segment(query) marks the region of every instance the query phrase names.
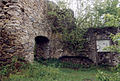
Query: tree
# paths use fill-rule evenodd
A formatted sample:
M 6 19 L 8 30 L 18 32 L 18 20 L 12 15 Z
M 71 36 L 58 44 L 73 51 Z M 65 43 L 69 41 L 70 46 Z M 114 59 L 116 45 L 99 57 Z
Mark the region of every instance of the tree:
M 104 0 L 104 1 L 99 4 L 98 3 L 95 7 L 96 12 L 97 11 L 99 16 L 101 19 L 101 21 L 104 27 L 109 26 L 119 27 L 120 25 L 120 8 L 116 6 L 120 3 L 119 2 L 118 0 Z M 102 17 L 104 18 L 101 18 Z
M 51 6 L 51 9 L 50 6 L 49 6 L 48 10 L 49 8 L 48 13 L 48 17 L 47 17 L 51 24 L 52 29 L 52 33 L 54 33 L 58 35 L 58 34 L 62 35 L 62 42 L 64 46 L 64 48 L 67 48 L 77 53 L 78 52 L 80 52 L 83 46 L 84 41 L 83 37 L 84 33 L 83 35 L 84 31 L 83 33 L 84 30 L 79 28 L 77 28 L 76 23 L 77 22 L 75 18 L 74 17 L 74 12 L 65 5 L 66 3 L 60 1 L 59 3 L 58 1 L 58 5 L 56 4 L 51 3 L 53 4 L 52 5 L 51 4 L 48 4 L 51 5 Z M 52 6 L 55 5 L 57 6 Z
M 77 8 L 76 11 L 78 13 L 76 19 L 74 17 L 74 12 L 69 9 L 69 5 L 66 6 L 66 2 L 59 1 L 56 9 L 53 10 L 49 12 L 49 16 L 53 17 L 53 21 L 52 25 L 53 29 L 54 30 L 60 33 L 62 32 L 63 40 L 67 46 L 68 47 L 72 48 L 72 50 L 75 49 L 75 51 L 81 50 L 81 46 L 82 47 L 85 40 L 84 41 L 83 36 L 85 32 L 88 28 L 93 27 L 106 27 L 110 26 L 119 27 L 120 15 L 120 8 L 118 7 L 117 6 L 119 2 L 118 0 L 87 0 L 76 0 L 77 4 Z
M 82 28 L 97 27 L 104 27 L 108 26 L 106 27 L 110 26 L 119 27 L 120 25 L 120 9 L 117 5 L 119 4 L 119 1 L 117 0 L 92 0 L 90 1 L 88 0 L 86 3 L 82 2 L 86 0 L 77 0 L 78 4 L 77 2 L 78 5 L 77 10 L 78 8 L 77 12 L 78 10 L 78 18 L 77 18 L 78 20 L 77 25 Z M 90 4 L 92 5 L 89 5 Z

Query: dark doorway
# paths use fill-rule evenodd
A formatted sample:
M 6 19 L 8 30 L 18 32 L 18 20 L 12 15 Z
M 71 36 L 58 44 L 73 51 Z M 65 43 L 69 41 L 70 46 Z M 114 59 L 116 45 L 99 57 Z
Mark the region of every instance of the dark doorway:
M 48 58 L 49 54 L 49 47 L 48 42 L 49 44 L 49 39 L 47 37 L 43 36 L 39 36 L 35 37 L 35 60 L 39 60 Z

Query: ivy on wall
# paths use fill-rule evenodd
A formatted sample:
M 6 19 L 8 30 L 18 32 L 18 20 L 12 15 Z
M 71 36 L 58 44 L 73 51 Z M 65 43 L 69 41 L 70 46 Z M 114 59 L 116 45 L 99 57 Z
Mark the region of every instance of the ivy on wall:
M 47 17 L 49 22 L 51 23 L 52 31 L 54 33 L 59 34 L 57 33 L 62 34 L 62 42 L 65 48 L 67 48 L 75 52 L 75 53 L 80 52 L 83 48 L 84 42 L 86 41 L 83 37 L 83 36 L 87 29 L 77 27 L 77 24 L 76 26 L 77 21 L 74 17 L 74 12 L 70 9 L 64 8 L 60 8 L 59 6 L 52 2 L 49 2 L 48 5 L 49 9 L 48 7 L 48 13 Z

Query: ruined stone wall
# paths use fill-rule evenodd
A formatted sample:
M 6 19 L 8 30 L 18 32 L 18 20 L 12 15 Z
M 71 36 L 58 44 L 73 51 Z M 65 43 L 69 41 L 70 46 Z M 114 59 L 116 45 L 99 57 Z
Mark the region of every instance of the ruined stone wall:
M 115 34 L 120 31 L 116 30 L 118 29 L 114 27 L 107 27 L 105 28 L 92 28 L 88 29 L 87 33 L 86 34 L 87 44 L 86 42 L 85 47 L 86 51 L 85 52 L 86 56 L 93 60 L 93 62 L 96 64 L 100 64 L 98 63 L 102 64 L 106 64 L 104 63 L 112 65 L 113 64 L 114 65 L 116 60 L 114 60 L 116 55 L 117 55 L 117 53 L 107 52 L 97 52 L 98 49 L 97 48 L 96 41 L 99 40 L 110 40 L 111 45 L 115 44 L 113 43 L 111 38 L 110 37 L 111 34 Z
M 33 54 L 35 53 L 33 53 L 35 42 L 35 37 L 38 36 L 45 36 L 49 38 L 50 32 L 50 27 L 49 27 L 45 18 L 46 10 L 46 1 L 44 0 L 0 0 L 0 54 L 1 58 L 0 59 L 8 58 L 9 55 L 9 58 L 14 55 L 24 56 L 25 58 L 26 59 L 31 62 L 31 60 L 32 62 L 34 57 Z

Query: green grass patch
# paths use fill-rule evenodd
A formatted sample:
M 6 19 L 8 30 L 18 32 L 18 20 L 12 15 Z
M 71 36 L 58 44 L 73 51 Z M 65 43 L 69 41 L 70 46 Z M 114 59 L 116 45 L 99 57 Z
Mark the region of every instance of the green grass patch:
M 114 73 L 115 72 L 110 69 L 112 68 L 107 67 L 105 68 L 102 66 L 97 67 L 93 66 L 89 67 L 81 66 L 83 65 L 68 63 L 58 61 L 60 60 L 54 59 L 51 59 L 47 60 L 41 60 L 38 62 L 35 61 L 33 64 L 27 64 L 25 68 L 22 68 L 22 70 L 20 70 L 20 72 L 11 73 L 8 78 L 3 81 L 99 81 L 97 77 L 95 76 L 98 74 L 98 70 L 105 73 L 110 74 Z M 102 77 L 101 75 L 100 77 Z
M 76 70 L 67 68 L 62 68 L 58 67 L 60 68 L 53 67 L 54 65 L 53 66 L 54 62 L 52 65 L 44 65 L 40 63 L 36 62 L 35 63 L 28 65 L 24 70 L 23 68 L 22 72 L 18 72 L 15 74 L 10 74 L 9 78 L 8 78 L 3 81 L 99 81 L 96 76 L 97 72 L 98 73 L 97 71 L 98 69 L 108 73 L 112 73 L 110 72 L 109 71 L 102 68 L 95 67 L 87 68 L 82 68 L 82 67 Z M 49 64 L 51 63 L 46 63 Z

